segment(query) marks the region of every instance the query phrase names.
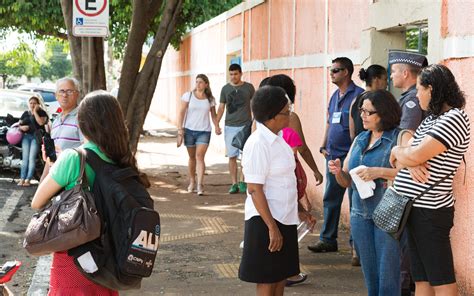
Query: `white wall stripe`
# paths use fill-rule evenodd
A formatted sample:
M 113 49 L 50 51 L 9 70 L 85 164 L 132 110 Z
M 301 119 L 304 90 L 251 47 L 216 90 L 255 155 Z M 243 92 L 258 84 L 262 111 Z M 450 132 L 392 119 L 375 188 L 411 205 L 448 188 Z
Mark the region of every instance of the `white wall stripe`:
M 474 34 L 469 36 L 456 36 L 448 37 L 443 40 L 443 59 L 457 58 L 474 57 Z
M 327 55 L 323 54 L 318 54 L 306 55 L 291 57 L 285 57 L 266 60 L 256 60 L 248 62 L 244 62 L 242 67 L 244 72 L 255 71 L 284 70 L 287 69 L 315 68 L 328 67 L 331 65 L 331 60 L 337 57 L 345 56 L 351 59 L 355 65 L 360 65 L 360 58 L 359 49 L 351 52 L 341 52 Z M 188 71 L 179 71 L 160 74 L 160 78 L 169 78 L 196 75 L 200 73 L 213 74 L 220 74 L 224 73 L 220 65 L 209 65 L 208 67 L 195 69 Z
M 243 47 L 243 38 L 240 36 L 226 42 L 226 54 L 234 53 L 234 52 L 238 51 L 242 51 Z M 243 57 L 243 52 L 242 55 Z
M 351 59 L 355 65 L 360 64 L 360 57 L 359 50 L 348 52 L 343 52 L 332 54 L 324 55 L 326 54 L 320 54 L 304 55 L 292 57 L 285 57 L 266 60 L 256 60 L 243 63 L 243 71 L 253 71 L 276 70 L 290 69 L 311 68 L 326 67 L 331 65 L 331 60 L 337 57 L 345 56 Z

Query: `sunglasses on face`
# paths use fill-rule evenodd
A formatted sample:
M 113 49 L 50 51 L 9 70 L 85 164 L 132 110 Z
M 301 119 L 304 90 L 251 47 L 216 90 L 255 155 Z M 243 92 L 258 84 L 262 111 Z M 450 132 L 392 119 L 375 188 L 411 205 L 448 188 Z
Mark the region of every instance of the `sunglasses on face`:
M 377 113 L 377 111 L 372 111 L 362 108 L 360 108 L 359 111 L 360 115 L 363 116 L 370 116 Z
M 343 70 L 345 70 L 345 68 L 334 68 L 330 69 L 330 72 L 334 74 L 335 74 Z

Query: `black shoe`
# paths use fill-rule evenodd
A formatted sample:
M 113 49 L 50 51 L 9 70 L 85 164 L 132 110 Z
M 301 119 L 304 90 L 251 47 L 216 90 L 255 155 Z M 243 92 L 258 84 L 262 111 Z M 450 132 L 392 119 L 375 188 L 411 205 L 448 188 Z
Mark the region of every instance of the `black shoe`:
M 285 286 L 288 287 L 304 282 L 307 278 L 307 275 L 304 273 L 300 273 L 297 275 L 298 279 L 296 280 L 291 280 L 289 277 L 286 281 L 286 282 Z
M 338 251 L 338 247 L 337 244 L 332 244 L 322 241 L 320 241 L 313 245 L 308 246 L 308 249 L 312 251 L 317 253 L 330 252 L 336 252 Z

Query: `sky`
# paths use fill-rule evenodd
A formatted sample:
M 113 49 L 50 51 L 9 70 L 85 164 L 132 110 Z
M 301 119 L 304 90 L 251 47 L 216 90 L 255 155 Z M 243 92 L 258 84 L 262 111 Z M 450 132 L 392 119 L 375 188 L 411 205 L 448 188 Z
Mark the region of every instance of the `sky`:
M 35 40 L 30 37 L 30 35 L 22 33 L 21 34 L 16 32 L 11 32 L 7 35 L 6 39 L 0 42 L 0 50 L 3 51 L 8 51 L 13 49 L 18 45 L 20 41 L 24 41 L 28 43 L 35 51 L 37 55 L 37 56 L 41 56 L 42 54 L 45 50 L 45 44 L 43 41 L 39 40 Z

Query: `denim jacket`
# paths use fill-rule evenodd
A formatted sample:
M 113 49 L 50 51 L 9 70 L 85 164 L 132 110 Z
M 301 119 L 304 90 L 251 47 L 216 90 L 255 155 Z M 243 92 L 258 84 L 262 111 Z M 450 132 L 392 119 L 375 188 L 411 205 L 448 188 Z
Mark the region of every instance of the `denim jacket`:
M 389 162 L 391 149 L 396 145 L 399 129 L 395 127 L 395 129 L 384 131 L 381 138 L 377 140 L 371 148 L 366 150 L 369 144 L 371 133 L 370 131 L 365 131 L 359 134 L 354 141 L 353 146 L 348 164 L 349 171 L 354 168 L 358 167 L 360 165 L 364 165 L 368 167 L 391 167 Z M 353 192 L 351 197 L 352 201 L 351 215 L 361 216 L 367 219 L 371 219 L 373 212 L 380 201 L 387 187 L 387 180 L 380 178 L 374 180 L 376 187 L 374 190 L 374 195 L 366 199 L 361 199 L 354 182 L 351 185 Z

